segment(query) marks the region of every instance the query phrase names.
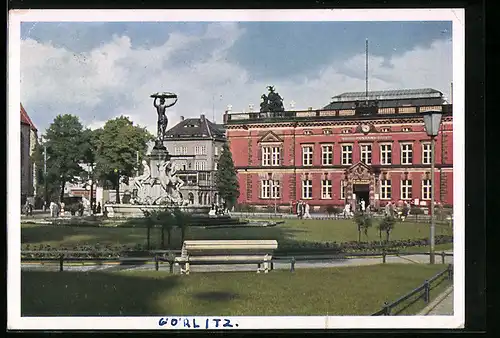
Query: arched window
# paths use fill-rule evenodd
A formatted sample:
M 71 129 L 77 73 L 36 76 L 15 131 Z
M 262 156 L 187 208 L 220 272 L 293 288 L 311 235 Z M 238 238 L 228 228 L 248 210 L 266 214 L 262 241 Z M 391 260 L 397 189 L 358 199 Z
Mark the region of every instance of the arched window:
M 198 200 L 199 198 L 198 202 L 200 203 L 198 203 L 199 205 L 203 205 L 203 194 L 200 192 L 198 192 Z
M 194 194 L 191 192 L 189 192 L 188 196 L 189 204 L 194 204 Z

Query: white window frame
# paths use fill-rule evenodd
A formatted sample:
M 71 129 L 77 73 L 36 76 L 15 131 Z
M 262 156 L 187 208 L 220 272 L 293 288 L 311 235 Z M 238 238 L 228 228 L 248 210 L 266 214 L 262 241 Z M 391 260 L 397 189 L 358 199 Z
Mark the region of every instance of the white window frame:
M 322 165 L 333 165 L 333 145 L 331 144 L 325 144 L 321 146 L 322 152 Z
M 425 179 L 423 180 L 422 181 L 422 200 L 431 200 L 432 196 L 432 192 L 431 179 Z
M 363 144 L 360 144 L 360 161 L 367 165 L 371 165 L 372 164 L 372 160 L 373 148 L 372 144 L 368 144 L 367 143 Z M 369 150 L 365 149 L 363 149 L 367 147 L 369 147 Z
M 413 144 L 411 143 L 400 143 L 400 153 L 401 151 L 400 157 L 401 165 L 412 165 L 413 163 Z M 404 149 L 408 147 L 410 148 L 408 149 Z
M 218 149 L 219 149 L 216 145 L 214 148 L 214 155 L 217 156 L 218 156 Z
M 263 146 L 262 149 L 262 166 L 271 166 L 271 147 L 267 146 Z
M 340 183 L 340 198 L 341 200 L 345 200 L 346 198 L 346 182 L 343 180 L 341 180 Z
M 411 200 L 412 198 L 412 180 L 406 179 L 408 180 L 401 180 L 400 185 L 400 199 L 403 200 Z
M 390 179 L 388 180 L 380 180 L 380 199 L 383 200 L 391 200 L 392 198 L 392 183 Z
M 270 180 L 271 184 L 270 183 L 271 189 L 271 198 L 274 199 L 280 199 L 280 181 L 278 180 Z
M 353 144 L 341 144 L 341 164 L 344 165 L 352 165 L 353 159 Z M 350 150 L 346 150 L 345 147 L 350 147 Z M 348 158 L 349 158 L 349 162 L 344 160 Z M 349 155 L 346 157 L 343 155 L 345 155 Z
M 380 164 L 383 165 L 391 165 L 392 163 L 392 143 L 381 143 L 380 146 Z M 386 158 L 387 157 L 390 157 L 390 161 L 387 161 L 387 158 L 384 160 L 384 154 L 386 154 Z M 384 150 L 383 147 L 388 147 L 389 150 Z
M 271 194 L 271 191 L 270 180 L 261 180 L 261 198 L 264 199 L 269 199 Z
M 216 170 L 217 172 L 218 168 L 218 162 L 216 161 L 214 161 L 214 170 Z
M 321 182 L 321 198 L 324 199 L 332 199 L 332 180 L 328 179 L 323 179 Z
M 313 145 L 303 145 L 302 148 L 302 165 L 305 166 L 312 166 L 313 164 L 313 154 L 314 152 Z
M 280 164 L 280 162 L 281 150 L 279 146 L 275 146 L 271 147 L 271 166 L 279 166 Z
M 312 199 L 312 180 L 310 179 L 306 179 L 308 180 L 302 180 L 302 199 Z
M 427 143 L 422 143 L 422 164 L 427 165 L 431 165 L 432 151 L 431 143 L 429 142 L 425 142 Z M 428 161 L 425 161 L 426 157 L 427 156 Z

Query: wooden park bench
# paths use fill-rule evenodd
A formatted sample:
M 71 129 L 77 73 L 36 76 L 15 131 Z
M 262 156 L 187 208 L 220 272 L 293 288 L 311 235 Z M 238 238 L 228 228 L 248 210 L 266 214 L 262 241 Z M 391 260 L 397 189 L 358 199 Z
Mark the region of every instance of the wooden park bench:
M 241 264 L 258 264 L 257 273 L 261 272 L 268 273 L 271 267 L 272 253 L 277 249 L 278 245 L 277 240 L 186 240 L 183 244 L 181 255 L 174 260 L 181 265 L 181 274 L 189 274 L 190 270 L 190 265 Z

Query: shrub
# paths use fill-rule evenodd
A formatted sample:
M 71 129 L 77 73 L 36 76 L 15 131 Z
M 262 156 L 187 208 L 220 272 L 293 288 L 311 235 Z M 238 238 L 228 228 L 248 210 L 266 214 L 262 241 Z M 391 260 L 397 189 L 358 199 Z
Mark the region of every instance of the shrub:
M 325 210 L 326 210 L 326 212 L 329 216 L 336 213 L 336 207 L 333 205 L 328 205 Z
M 360 243 L 361 239 L 361 231 L 365 232 L 365 236 L 368 236 L 368 230 L 372 225 L 372 217 L 367 213 L 359 211 L 357 211 L 354 215 L 354 219 L 353 219 L 357 226 L 359 235 L 358 240 Z
M 390 233 L 393 229 L 395 225 L 396 221 L 394 217 L 390 216 L 386 216 L 379 222 L 378 226 L 380 237 L 382 232 L 386 232 L 386 240 L 388 243 L 389 239 Z

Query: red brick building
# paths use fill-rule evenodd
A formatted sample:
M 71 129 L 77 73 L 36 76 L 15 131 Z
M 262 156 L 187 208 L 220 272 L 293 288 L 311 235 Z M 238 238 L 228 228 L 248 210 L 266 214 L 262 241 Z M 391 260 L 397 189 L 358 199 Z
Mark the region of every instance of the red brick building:
M 226 131 L 239 179 L 240 191 L 238 203 L 260 206 L 273 205 L 289 206 L 299 200 L 305 200 L 316 209 L 329 205 L 341 205 L 363 199 L 373 205 L 384 205 L 389 201 L 406 201 L 428 206 L 431 198 L 430 139 L 426 134 L 421 112 L 439 109 L 443 114 L 441 130 L 436 140 L 435 200 L 445 205 L 453 204 L 453 138 L 452 105 L 447 103 L 441 92 L 433 89 L 411 89 L 363 93 L 345 93 L 332 98 L 332 102 L 322 109 L 302 111 L 288 111 L 277 113 L 242 112 L 225 112 L 224 119 Z

